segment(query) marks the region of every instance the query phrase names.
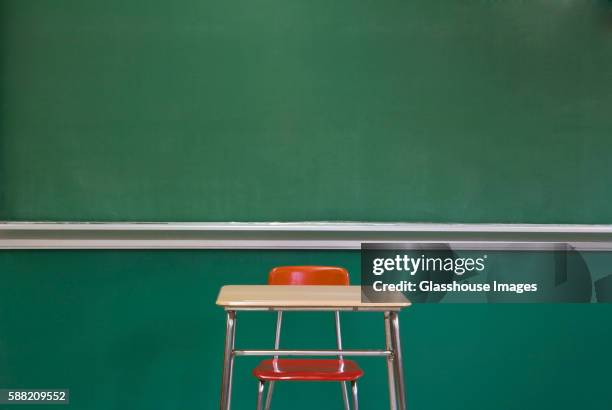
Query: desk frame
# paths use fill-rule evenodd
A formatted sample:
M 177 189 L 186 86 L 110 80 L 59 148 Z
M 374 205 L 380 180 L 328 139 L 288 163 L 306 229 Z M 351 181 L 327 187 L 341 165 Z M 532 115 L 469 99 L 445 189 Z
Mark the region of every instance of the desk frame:
M 225 307 L 227 317 L 224 355 L 221 390 L 220 410 L 231 410 L 233 367 L 235 357 L 240 356 L 371 356 L 385 357 L 387 364 L 390 410 L 406 410 L 405 389 L 399 319 L 398 313 L 400 309 L 395 307 L 391 308 L 384 305 L 380 307 L 369 307 L 357 308 L 328 306 L 320 307 L 272 307 L 268 308 L 256 307 Z M 251 350 L 236 350 L 235 345 L 235 338 L 237 318 L 237 311 L 255 311 L 373 311 L 384 312 L 385 340 L 385 350 Z

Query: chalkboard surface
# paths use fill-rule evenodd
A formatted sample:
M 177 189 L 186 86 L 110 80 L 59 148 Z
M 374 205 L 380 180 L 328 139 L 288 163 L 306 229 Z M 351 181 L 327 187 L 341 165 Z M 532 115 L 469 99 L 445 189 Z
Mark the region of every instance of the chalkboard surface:
M 612 6 L 608 1 L 358 1 L 350 0 L 124 1 L 37 1 L 4 0 L 0 8 L 0 220 L 147 221 L 269 221 L 330 220 L 474 222 L 612 223 Z

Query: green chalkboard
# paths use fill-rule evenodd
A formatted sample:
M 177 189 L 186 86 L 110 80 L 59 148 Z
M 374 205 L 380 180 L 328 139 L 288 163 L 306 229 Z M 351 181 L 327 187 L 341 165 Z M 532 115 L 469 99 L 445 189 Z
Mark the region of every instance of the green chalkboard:
M 586 223 L 612 223 L 612 9 L 610 1 L 410 1 L 298 0 L 175 1 L 75 0 L 33 1 L 5 0 L 0 3 L 0 220 L 148 221 L 258 221 L 341 220 L 386 221 Z

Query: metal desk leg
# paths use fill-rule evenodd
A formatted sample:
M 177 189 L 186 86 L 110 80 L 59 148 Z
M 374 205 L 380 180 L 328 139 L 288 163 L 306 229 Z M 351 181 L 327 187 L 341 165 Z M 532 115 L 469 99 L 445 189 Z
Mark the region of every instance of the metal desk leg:
M 397 312 L 390 312 L 389 318 L 390 316 L 392 339 L 392 343 L 394 355 L 394 364 L 399 407 L 400 410 L 406 410 L 405 390 L 401 344 L 400 333 L 399 320 Z
M 393 356 L 388 356 L 386 360 L 387 362 L 388 385 L 389 389 L 389 396 L 390 410 L 397 410 L 397 405 L 396 392 L 395 390 L 396 384 L 394 372 L 394 360 Z M 390 319 L 390 312 L 385 312 L 384 315 L 385 332 L 386 350 L 393 350 L 392 343 L 392 337 Z
M 235 311 L 227 311 L 226 333 L 223 368 L 221 387 L 220 410 L 229 410 L 230 408 L 231 395 L 232 377 L 234 355 L 233 354 L 235 335 L 236 319 L 236 315 Z

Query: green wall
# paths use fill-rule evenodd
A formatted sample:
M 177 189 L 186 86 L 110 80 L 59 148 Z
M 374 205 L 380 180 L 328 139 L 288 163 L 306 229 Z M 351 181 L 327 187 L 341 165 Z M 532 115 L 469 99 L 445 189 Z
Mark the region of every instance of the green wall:
M 612 37 L 609 1 L 347 0 L 264 0 L 260 1 L 150 0 L 2 0 L 0 12 L 0 220 L 262 221 L 336 220 L 573 223 L 612 223 L 611 168 L 609 164 L 612 94 Z
M 359 252 L 345 251 L 4 251 L 0 252 L 0 387 L 70 388 L 72 410 L 212 409 L 217 407 L 224 331 L 224 312 L 213 304 L 219 288 L 225 284 L 264 284 L 266 271 L 274 265 L 304 263 L 337 264 L 347 266 L 358 281 Z M 609 384 L 612 305 L 476 305 L 415 305 L 401 314 L 408 401 L 412 409 L 448 410 L 469 408 L 475 410 L 572 409 L 591 410 L 608 408 L 612 400 Z M 287 314 L 283 346 L 290 347 L 306 346 L 317 348 L 334 346 L 333 318 L 330 314 Z M 313 409 L 341 408 L 340 389 L 334 384 L 284 384 L 276 390 L 275 408 Z M 382 318 L 376 313 L 347 313 L 343 315 L 347 348 L 376 347 L 384 344 Z M 237 334 L 239 347 L 271 347 L 273 343 L 274 315 L 262 312 L 239 315 Z M 378 358 L 359 359 L 366 372 L 360 389 L 363 409 L 384 409 L 386 405 L 385 363 Z M 257 360 L 238 358 L 234 394 L 235 409 L 255 407 L 256 381 L 249 373 Z

